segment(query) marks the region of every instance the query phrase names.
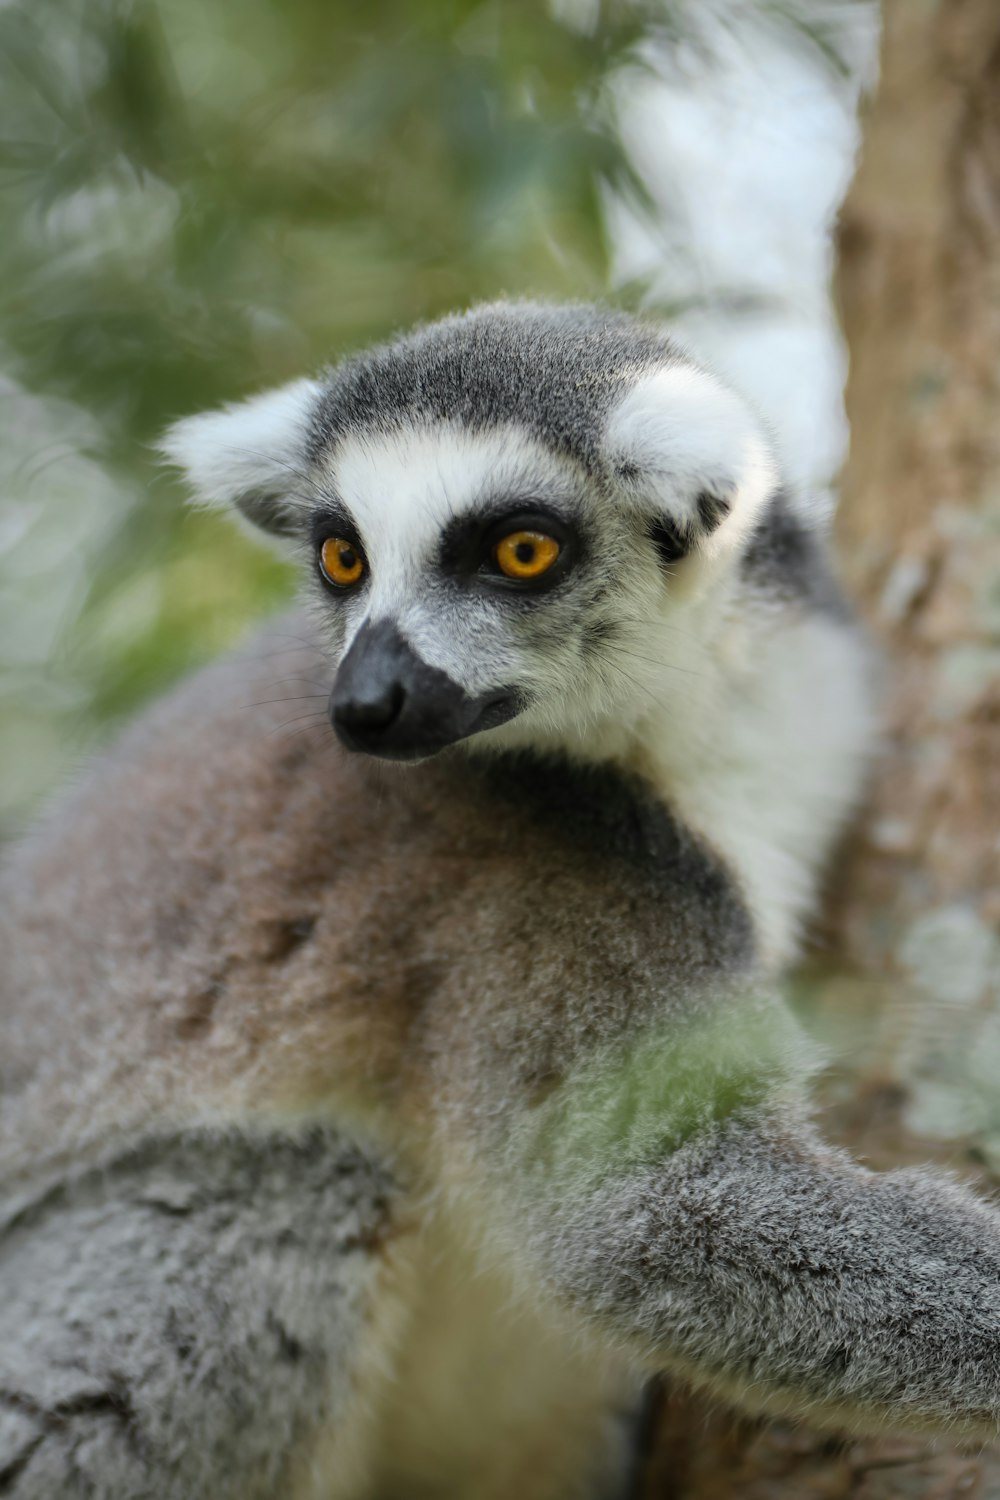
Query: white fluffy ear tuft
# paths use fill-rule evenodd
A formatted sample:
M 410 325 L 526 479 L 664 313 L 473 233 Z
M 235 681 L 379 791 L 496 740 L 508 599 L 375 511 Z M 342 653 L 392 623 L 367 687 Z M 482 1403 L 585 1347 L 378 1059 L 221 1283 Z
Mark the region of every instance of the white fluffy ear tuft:
M 778 467 L 761 423 L 741 398 L 708 373 L 689 365 L 676 363 L 641 377 L 611 414 L 605 434 L 604 453 L 611 475 L 626 493 L 653 508 L 681 532 L 694 537 L 712 532 L 717 525 L 731 535 L 743 532 L 779 482 Z
M 295 535 L 300 531 L 307 503 L 303 490 L 306 483 L 306 444 L 310 420 L 321 388 L 317 381 L 303 379 L 218 410 L 185 418 L 170 427 L 159 444 L 159 452 L 185 472 L 197 504 L 210 507 L 230 505 L 256 526 L 274 535 Z

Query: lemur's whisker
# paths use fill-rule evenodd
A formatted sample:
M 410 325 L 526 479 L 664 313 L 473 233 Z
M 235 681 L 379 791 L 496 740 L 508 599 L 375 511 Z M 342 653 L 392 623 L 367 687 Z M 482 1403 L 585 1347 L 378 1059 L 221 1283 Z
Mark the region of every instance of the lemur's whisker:
M 274 646 L 273 651 L 247 651 L 247 656 L 253 661 L 272 661 L 281 655 L 304 655 L 303 648 L 299 645 Z M 312 646 L 309 653 L 319 661 L 327 661 L 327 654 L 316 646 Z
M 662 670 L 689 676 L 704 677 L 704 673 L 691 668 L 682 667 L 675 663 L 665 661 L 638 653 L 625 646 L 613 641 L 603 642 L 603 648 L 613 653 L 626 656 L 630 659 L 650 665 Z
M 282 740 L 291 740 L 314 731 L 321 730 L 327 733 L 331 743 L 335 742 L 327 718 L 323 716 L 312 724 L 304 724 L 297 728 L 292 729 L 282 736 Z
M 310 642 L 304 637 L 282 633 L 276 638 L 285 640 L 288 644 L 263 652 L 253 653 L 254 659 L 266 660 L 280 655 L 303 651 L 320 659 L 325 659 L 325 654 L 315 641 Z
M 243 705 L 247 710 L 276 704 L 324 700 L 328 699 L 328 693 L 316 693 L 284 696 L 262 699 Z
M 309 678 L 303 676 L 295 675 L 290 677 L 277 679 L 260 686 L 262 691 L 276 691 L 291 685 L 296 685 L 314 690 L 317 695 L 329 696 L 332 684 L 327 682 Z
M 261 683 L 262 690 L 280 687 L 287 684 L 298 683 L 321 690 L 329 691 L 332 682 L 322 678 L 318 678 L 304 672 L 291 672 L 282 674 Z
M 695 632 L 685 630 L 673 623 L 654 616 L 639 617 L 620 614 L 613 617 L 615 623 L 634 627 L 658 633 L 664 632 L 675 635 L 685 640 L 689 640 L 699 645 L 705 644 Z
M 310 720 L 315 726 L 328 723 L 327 716 L 320 711 L 315 710 L 293 717 L 273 727 L 268 731 L 268 735 L 276 735 L 294 725 L 301 723 L 306 720 Z
M 614 664 L 612 670 L 629 682 L 638 690 L 644 693 L 649 700 L 658 708 L 668 711 L 677 704 L 669 704 L 651 689 L 648 684 L 642 682 L 618 664 Z

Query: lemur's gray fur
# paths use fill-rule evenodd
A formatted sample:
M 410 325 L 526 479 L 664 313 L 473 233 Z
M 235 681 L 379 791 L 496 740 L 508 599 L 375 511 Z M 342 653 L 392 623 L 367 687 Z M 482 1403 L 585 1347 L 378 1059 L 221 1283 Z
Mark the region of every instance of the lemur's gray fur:
M 966 1191 L 923 1171 L 873 1175 L 816 1137 L 803 1095 L 811 1060 L 775 991 L 829 845 L 856 797 L 868 747 L 864 653 L 832 579 L 823 538 L 803 502 L 782 492 L 767 442 L 750 410 L 655 329 L 596 310 L 497 305 L 431 327 L 326 374 L 175 428 L 167 445 L 205 502 L 225 502 L 304 553 L 309 613 L 274 626 L 154 709 L 9 859 L 0 881 L 0 1072 L 0 1495 L 15 1500 L 491 1500 L 620 1495 L 632 1409 L 647 1372 L 670 1369 L 745 1405 L 860 1429 L 886 1424 L 992 1435 L 1000 1415 L 1000 1217 Z M 554 539 L 551 577 L 512 582 L 498 562 L 504 529 Z M 286 723 L 328 696 L 339 743 L 325 720 Z M 332 537 L 350 582 L 320 573 Z

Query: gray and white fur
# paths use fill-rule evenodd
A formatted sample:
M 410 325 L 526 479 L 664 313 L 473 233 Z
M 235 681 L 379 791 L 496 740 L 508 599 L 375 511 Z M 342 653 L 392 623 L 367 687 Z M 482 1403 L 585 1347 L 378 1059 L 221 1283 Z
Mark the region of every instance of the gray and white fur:
M 0 1495 L 15 1500 L 500 1500 L 623 1495 L 631 1412 L 648 1373 L 671 1370 L 746 1406 L 864 1430 L 882 1425 L 993 1434 L 1000 1416 L 1000 1217 L 966 1191 L 922 1171 L 873 1175 L 818 1139 L 803 1096 L 811 1058 L 776 994 L 831 843 L 856 800 L 870 740 L 865 653 L 832 579 L 823 533 L 801 500 L 783 491 L 769 443 L 750 409 L 653 326 L 597 309 L 497 304 L 440 322 L 310 380 L 174 427 L 166 445 L 204 503 L 227 504 L 304 557 L 307 605 L 155 708 L 6 862 L 0 908 Z M 497 568 L 496 537 L 527 527 L 559 542 L 551 577 L 512 586 Z M 324 580 L 318 560 L 327 539 L 341 538 L 364 568 L 349 588 Z

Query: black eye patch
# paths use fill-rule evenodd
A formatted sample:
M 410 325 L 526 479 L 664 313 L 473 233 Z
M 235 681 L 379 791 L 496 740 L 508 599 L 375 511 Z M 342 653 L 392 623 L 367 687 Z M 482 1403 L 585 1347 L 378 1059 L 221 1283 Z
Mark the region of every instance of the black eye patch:
M 457 578 L 482 578 L 488 572 L 497 586 L 510 582 L 498 577 L 492 561 L 493 548 L 506 536 L 520 531 L 540 533 L 554 538 L 560 546 L 559 560 L 546 576 L 545 588 L 558 580 L 577 559 L 581 549 L 576 529 L 562 517 L 547 507 L 529 503 L 516 509 L 508 507 L 456 517 L 444 529 L 439 550 L 439 562 L 443 572 Z
M 313 545 L 318 548 L 329 537 L 339 537 L 350 543 L 360 552 L 364 551 L 361 538 L 357 527 L 347 511 L 336 505 L 324 504 L 313 513 L 311 526 Z

